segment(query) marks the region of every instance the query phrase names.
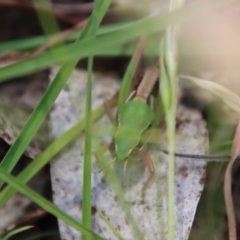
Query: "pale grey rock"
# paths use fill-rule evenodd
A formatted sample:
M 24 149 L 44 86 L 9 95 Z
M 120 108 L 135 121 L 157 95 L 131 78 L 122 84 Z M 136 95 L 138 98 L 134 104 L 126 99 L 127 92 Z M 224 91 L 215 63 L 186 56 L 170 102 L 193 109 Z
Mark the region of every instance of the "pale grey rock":
M 142 239 L 165 239 L 167 234 L 167 172 L 169 157 L 155 146 L 150 146 L 149 152 L 153 160 L 155 168 L 155 173 L 154 177 L 143 193 L 143 188 L 150 175 L 144 160 L 140 160 L 135 163 L 128 164 L 124 178 L 123 187 L 126 202 L 129 204 L 132 214 L 142 234 Z M 62 151 L 51 163 L 51 175 L 54 195 L 53 196 L 54 203 L 62 210 L 81 222 L 82 184 L 82 177 L 84 140 L 83 136 Z M 199 199 L 204 186 L 206 163 L 204 159 L 196 159 L 176 157 L 175 172 L 175 228 L 176 232 L 175 239 L 184 240 L 188 238 Z M 99 208 L 116 230 L 126 239 L 136 239 L 132 227 L 118 201 L 117 193 L 110 187 L 102 170 L 93 154 L 92 159 L 92 226 L 93 230 L 105 239 L 118 239 L 95 210 Z M 84 116 L 87 73 L 82 71 L 74 71 L 73 76 L 68 83 L 68 87 L 61 92 L 50 114 L 51 137 L 57 138 Z M 176 152 L 187 154 L 208 154 L 208 136 L 206 125 L 199 112 L 180 105 L 177 111 L 177 121 Z M 119 86 L 118 81 L 105 76 L 94 75 L 93 86 L 93 109 L 99 106 L 116 92 Z M 62 240 L 80 239 L 80 233 L 59 220 L 59 224 Z M 123 164 L 115 163 L 110 166 L 115 170 L 120 182 L 122 181 L 123 171 Z M 167 148 L 165 132 L 158 138 L 162 146 Z M 96 124 L 110 125 L 108 118 L 104 117 Z M 97 142 L 109 141 L 110 137 L 101 137 Z M 106 166 L 112 160 L 106 152 L 107 159 Z M 57 70 L 53 68 L 51 77 L 52 79 Z M 93 152 L 96 150 L 94 141 Z

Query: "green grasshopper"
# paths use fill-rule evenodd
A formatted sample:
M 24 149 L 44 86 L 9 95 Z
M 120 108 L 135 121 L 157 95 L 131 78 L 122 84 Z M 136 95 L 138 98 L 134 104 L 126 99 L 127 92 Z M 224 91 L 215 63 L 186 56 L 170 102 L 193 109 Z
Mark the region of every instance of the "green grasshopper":
M 129 160 L 134 160 L 139 157 L 143 156 L 146 162 L 151 175 L 147 182 L 149 182 L 154 174 L 154 165 L 151 158 L 147 152 L 141 147 L 141 139 L 142 135 L 147 128 L 151 125 L 154 119 L 155 114 L 151 108 L 147 105 L 147 100 L 154 85 L 159 75 L 159 71 L 158 67 L 148 67 L 146 71 L 133 99 L 128 101 L 122 105 L 118 111 L 117 123 L 118 123 L 116 131 L 112 142 L 109 147 L 110 152 L 114 155 L 115 161 L 124 163 L 124 174 L 125 172 L 126 166 Z

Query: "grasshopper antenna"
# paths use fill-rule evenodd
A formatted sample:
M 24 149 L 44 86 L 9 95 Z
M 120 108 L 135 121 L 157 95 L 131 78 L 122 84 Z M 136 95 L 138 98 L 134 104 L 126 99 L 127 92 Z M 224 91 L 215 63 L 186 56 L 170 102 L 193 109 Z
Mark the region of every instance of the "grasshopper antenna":
M 228 159 L 232 156 L 228 155 L 212 155 L 190 154 L 178 153 L 176 152 L 174 153 L 175 157 L 182 157 L 187 158 L 200 159 L 204 159 L 209 162 L 213 161 L 220 162 L 224 162 L 228 161 Z M 164 153 L 165 154 L 169 154 L 169 151 L 165 149 L 161 148 L 160 147 L 160 151 Z

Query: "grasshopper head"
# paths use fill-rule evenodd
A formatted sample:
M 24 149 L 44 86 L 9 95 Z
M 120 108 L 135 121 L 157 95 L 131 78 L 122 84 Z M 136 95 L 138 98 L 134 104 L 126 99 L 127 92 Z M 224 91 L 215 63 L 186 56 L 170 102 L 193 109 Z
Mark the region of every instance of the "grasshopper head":
M 132 131 L 124 129 L 122 129 L 118 131 L 117 132 L 115 136 L 115 150 L 116 160 L 124 162 L 128 158 L 133 149 L 135 149 L 138 145 L 140 141 L 140 136 Z

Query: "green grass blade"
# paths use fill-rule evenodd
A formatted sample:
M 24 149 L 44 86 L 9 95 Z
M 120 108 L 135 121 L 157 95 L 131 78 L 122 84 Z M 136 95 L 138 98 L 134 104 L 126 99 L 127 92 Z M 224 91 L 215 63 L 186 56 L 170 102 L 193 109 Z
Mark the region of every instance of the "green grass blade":
M 132 81 L 141 57 L 144 45 L 144 40 L 142 39 L 140 39 L 138 43 L 136 48 L 135 53 L 132 57 L 125 72 L 121 85 L 119 93 L 118 102 L 118 108 L 120 108 L 122 104 L 126 101 L 127 97 L 129 94 L 130 89 Z
M 25 126 L 23 128 L 18 137 L 5 156 L 0 165 L 0 167 L 8 172 L 11 172 L 13 168 L 16 164 L 18 160 L 25 150 L 46 117 L 47 114 L 53 105 L 62 88 L 63 88 L 66 82 L 74 68 L 77 63 L 77 59 L 76 61 L 72 61 L 63 65 L 50 85 L 43 96 L 40 102 L 31 115 Z M 100 9 L 97 10 L 94 8 L 92 16 L 98 10 L 98 26 L 100 22 L 108 8 L 109 4 L 109 1 L 104 1 Z M 92 17 L 90 17 L 90 22 L 87 24 L 78 40 L 79 41 L 89 35 L 88 31 L 93 23 L 91 21 Z M 1 179 L 0 184 L 0 188 L 3 183 Z M 79 44 L 74 44 L 77 46 Z
M 112 231 L 116 237 L 120 240 L 124 240 L 124 239 L 119 233 L 112 225 L 110 221 L 109 222 L 105 215 L 101 212 L 101 210 L 97 208 L 97 211 L 100 216 L 106 224 Z
M 6 240 L 15 235 L 22 232 L 32 228 L 34 226 L 24 226 L 26 227 L 22 227 L 14 230 L 10 232 L 1 239 L 2 240 Z
M 163 84 L 165 84 L 166 88 L 161 89 L 161 92 L 168 91 L 168 96 L 163 98 L 163 102 L 165 101 L 166 120 L 167 130 L 166 128 L 167 135 L 169 152 L 168 171 L 168 240 L 174 240 L 175 238 L 175 190 L 175 134 L 176 119 L 177 97 L 177 71 L 178 65 L 177 58 L 178 54 L 177 47 L 177 30 L 173 25 L 166 30 L 164 53 L 163 51 L 162 53 L 164 56 L 161 62 L 160 70 L 163 66 Z M 171 0 L 170 3 L 170 12 L 181 6 L 183 2 L 178 2 L 178 0 Z M 164 70 L 164 64 L 167 67 Z
M 47 39 L 57 38 L 55 37 L 59 34 L 54 34 L 56 35 L 47 35 L 38 37 L 30 38 L 32 39 L 17 40 L 1 44 L 0 47 L 0 54 L 5 52 L 14 51 L 20 51 L 33 50 L 34 47 L 37 47 L 47 43 Z M 117 56 L 121 55 L 122 56 L 126 55 L 127 56 L 131 56 L 133 53 L 135 49 L 135 41 L 128 44 L 124 43 L 123 45 L 122 43 L 116 46 L 102 50 L 99 51 L 94 54 L 97 55 L 103 56 L 101 55 L 110 56 Z M 157 55 L 156 49 L 159 43 L 158 39 L 156 37 L 151 39 L 149 43 L 148 42 L 144 50 L 144 54 L 147 55 Z M 97 36 L 111 32 L 115 28 L 120 26 L 120 24 L 110 24 L 112 25 L 103 26 L 99 28 L 97 32 Z M 70 36 L 62 39 L 66 41 L 66 42 L 72 40 L 72 41 L 77 39 L 77 34 L 81 34 L 79 33 L 83 32 L 78 30 Z M 68 43 L 69 44 L 65 44 L 65 51 L 67 52 L 71 52 L 72 50 L 72 44 Z M 56 50 L 58 47 L 60 46 L 56 46 Z
M 41 1 L 42 0 L 33 0 L 33 4 L 36 10 L 36 12 L 44 33 L 45 33 L 45 36 L 49 36 L 50 34 L 55 32 L 56 33 L 60 32 L 60 29 L 57 21 L 55 16 L 52 14 L 47 14 L 44 12 L 39 10 L 39 8 L 37 7 Z M 51 53 L 56 60 L 58 59 L 58 55 L 61 54 L 66 55 L 67 53 L 66 49 L 64 47 L 64 42 L 60 40 L 58 43 L 61 47 L 57 48 L 54 46 L 51 47 L 50 50 Z M 48 0 L 43 4 L 46 4 L 49 9 L 51 9 L 51 2 Z
M 161 50 L 159 51 L 163 54 L 160 55 L 160 82 L 159 84 L 160 88 L 160 92 L 162 103 L 164 109 L 166 121 L 167 121 L 167 117 L 166 115 L 169 108 L 170 110 L 171 102 L 171 91 L 170 84 L 168 80 L 167 71 L 165 65 L 165 61 L 164 63 L 165 58 L 164 54 L 165 50 L 165 39 L 161 39 L 161 45 L 160 43 Z M 165 232 L 163 231 L 168 231 L 169 228 L 167 224 L 164 224 L 164 220 L 163 222 L 164 226 L 161 226 L 161 236 L 165 236 Z M 160 201 L 159 206 L 163 203 L 161 202 Z M 163 213 L 163 211 L 159 212 L 162 213 Z M 167 126 L 168 128 L 168 123 Z M 170 155 L 169 158 L 171 157 Z
M 91 229 L 91 170 L 92 172 L 91 163 L 92 163 L 91 158 L 91 147 L 92 143 L 91 138 L 92 134 L 91 129 L 92 125 L 91 124 L 92 112 L 91 114 L 92 96 L 92 79 L 93 61 L 93 57 L 89 57 L 88 62 L 88 77 L 87 86 L 86 107 L 85 115 L 86 117 L 86 123 L 84 149 L 84 155 L 83 176 L 83 189 L 82 210 L 82 225 L 90 229 Z M 89 240 L 88 236 L 84 235 L 82 237 L 83 240 Z
M 44 35 L 25 39 L 9 41 L 5 42 L 6 43 L 1 43 L 0 48 L 0 53 L 3 53 L 11 51 L 24 51 L 31 50 L 44 44 L 46 44 L 48 39 L 57 38 L 55 37 L 59 35 L 57 34 L 46 34 Z M 122 25 L 122 23 L 118 23 L 116 24 L 111 24 L 104 26 L 100 27 L 97 31 L 97 35 L 105 34 L 110 32 L 116 28 Z M 76 41 L 79 35 L 81 34 L 82 30 L 76 30 L 71 35 L 62 38 L 62 41 Z
M 205 14 L 225 5 L 233 2 L 236 0 L 220 0 L 216 1 L 203 1 L 196 3 L 190 4 L 178 10 L 174 11 L 170 13 L 159 14 L 155 16 L 151 16 L 135 22 L 128 24 L 119 27 L 107 34 L 103 34 L 96 38 L 91 38 L 80 41 L 74 46 L 67 56 L 63 54 L 58 56 L 57 63 L 79 59 L 79 57 L 86 57 L 93 55 L 102 50 L 117 45 L 122 42 L 135 38 L 148 35 L 157 32 L 164 30 L 167 26 L 172 24 L 176 22 L 180 22 L 185 21 L 198 14 Z M 56 63 L 56 61 L 50 53 L 46 52 L 38 56 L 30 58 L 26 60 L 1 69 L 0 70 L 0 81 L 6 80 L 12 77 L 18 76 L 36 71 L 42 69 L 46 68 L 52 64 Z
M 166 44 L 167 42 L 166 51 L 166 56 L 167 62 L 166 62 L 168 69 L 168 80 L 171 86 L 170 101 L 170 108 L 166 111 L 167 128 L 167 132 L 169 152 L 168 176 L 168 240 L 175 240 L 175 215 L 174 211 L 175 207 L 175 162 L 175 137 L 176 115 L 176 109 L 177 103 L 176 101 L 177 97 L 176 93 L 177 83 L 176 84 L 177 78 L 177 66 L 176 57 L 175 46 L 172 46 L 174 43 L 173 29 L 167 29 L 167 37 Z
M 48 35 L 53 33 L 56 32 L 56 33 L 60 31 L 60 29 L 54 14 L 52 13 L 46 13 L 40 10 L 39 10 L 38 6 L 40 2 L 40 5 L 42 1 L 40 0 L 33 0 L 33 5 L 35 8 L 38 18 L 43 30 L 46 35 L 44 36 L 48 36 Z M 49 9 L 52 9 L 51 3 L 49 0 L 45 0 L 44 4 L 46 4 Z
M 42 167 L 46 164 L 58 153 L 65 147 L 74 139 L 85 129 L 86 123 L 86 118 L 82 119 L 82 120 L 56 140 L 43 152 L 33 161 L 18 175 L 17 179 L 22 182 L 25 183 L 29 181 Z M 0 209 L 16 192 L 16 190 L 10 186 L 5 187 L 0 193 Z M 104 107 L 101 107 L 92 112 L 92 122 L 96 121 L 98 119 L 103 115 L 105 111 Z
M 85 139 L 84 146 L 84 154 L 83 177 L 83 190 L 82 207 L 82 224 L 87 228 L 91 229 L 91 174 L 92 170 L 91 166 L 92 162 L 91 157 L 92 134 L 91 130 L 92 124 L 91 126 L 92 110 L 92 80 L 93 62 L 93 58 L 91 55 L 88 59 L 88 74 L 87 87 L 86 104 L 86 108 L 85 112 L 86 120 Z M 89 36 L 96 36 L 98 18 L 97 11 L 91 20 L 93 24 L 91 26 L 91 33 L 89 29 Z M 97 9 L 101 7 L 101 1 L 95 1 L 95 8 Z M 82 238 L 84 240 L 90 240 L 87 235 L 83 235 Z M 110 0 L 109 3 L 110 5 Z
M 0 177 L 1 179 L 9 184 L 37 204 L 48 212 L 60 219 L 70 226 L 81 232 L 81 233 L 86 235 L 94 239 L 104 240 L 100 236 L 84 227 L 78 222 L 60 210 L 47 200 L 26 186 L 18 180 L 6 173 L 4 170 L 0 169 Z

